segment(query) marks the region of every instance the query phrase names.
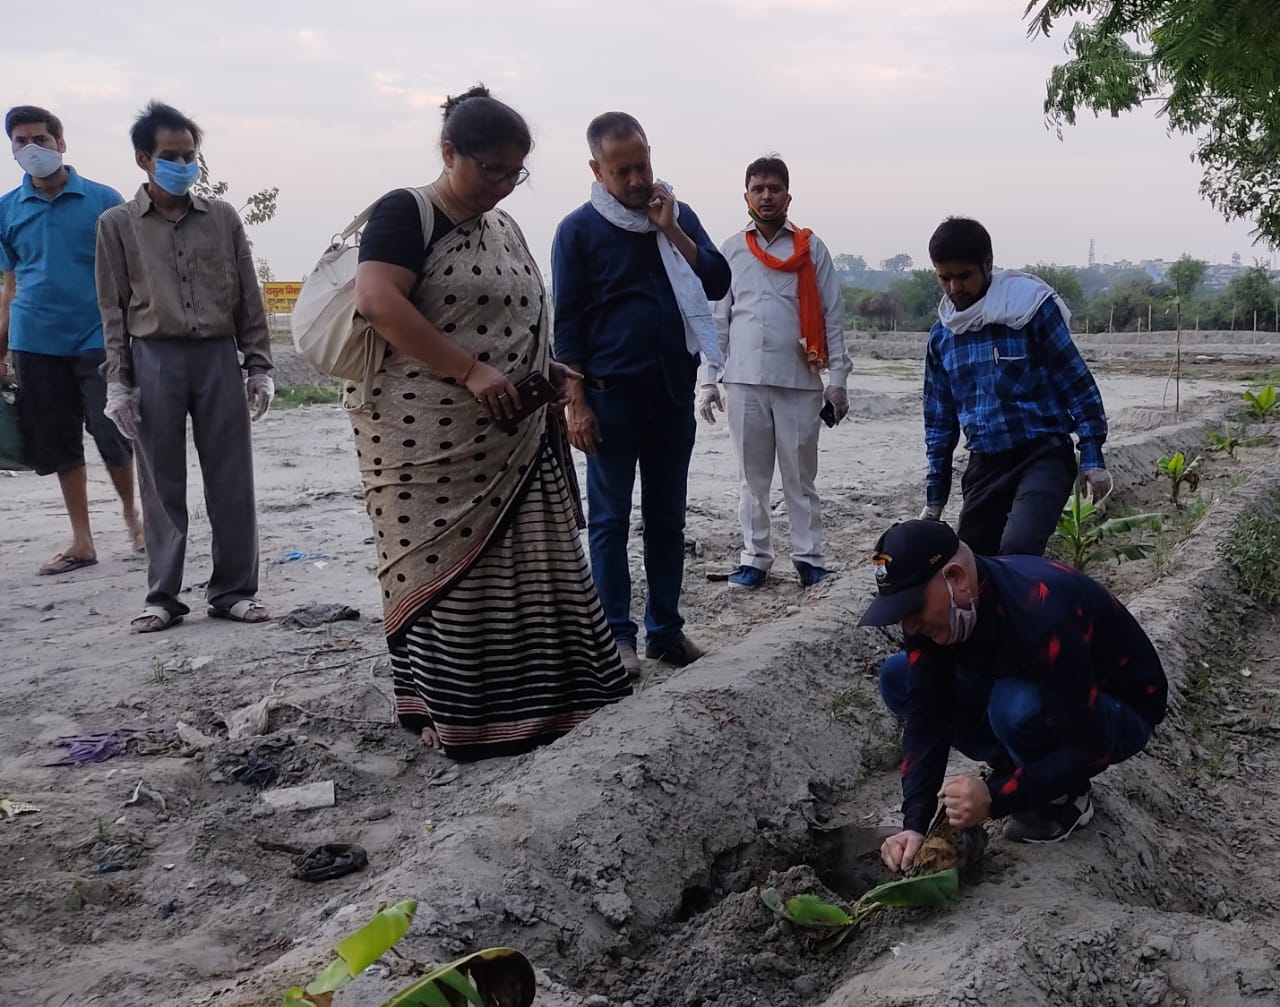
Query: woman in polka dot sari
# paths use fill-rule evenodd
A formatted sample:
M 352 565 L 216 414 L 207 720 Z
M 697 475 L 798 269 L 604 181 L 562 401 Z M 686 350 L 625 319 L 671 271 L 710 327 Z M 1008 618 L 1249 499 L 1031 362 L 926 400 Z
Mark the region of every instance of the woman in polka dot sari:
M 357 291 L 358 310 L 390 345 L 367 402 L 350 411 L 368 512 L 373 523 L 399 722 L 448 755 L 461 760 L 519 753 L 561 736 L 601 707 L 630 694 L 629 685 L 594 587 L 579 535 L 576 487 L 558 449 L 563 439 L 558 416 L 543 408 L 508 428 L 519 381 L 537 371 L 561 388 L 566 370 L 549 358 L 543 279 L 516 223 L 496 205 L 528 175 L 522 164 L 532 144 L 520 115 L 479 87 L 446 103 L 441 150 L 446 169 L 425 191 L 434 208 L 435 228 L 424 243 L 416 199 L 404 189 L 386 196 L 376 207 L 362 235 Z

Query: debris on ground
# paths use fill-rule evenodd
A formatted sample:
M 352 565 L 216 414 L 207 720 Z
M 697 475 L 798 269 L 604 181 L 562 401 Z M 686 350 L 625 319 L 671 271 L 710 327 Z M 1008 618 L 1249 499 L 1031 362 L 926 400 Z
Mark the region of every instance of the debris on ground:
M 270 713 L 283 702 L 276 696 L 268 695 L 254 703 L 237 709 L 224 716 L 223 720 L 227 728 L 229 740 L 236 740 L 268 734 Z
M 89 734 L 58 737 L 51 744 L 69 749 L 62 759 L 45 765 L 50 766 L 71 766 L 102 762 L 125 753 L 132 748 L 138 754 L 153 754 L 148 748 L 154 744 L 165 744 L 165 738 L 170 732 L 170 728 L 131 728 L 123 727 Z
M 8 799 L 0 799 L 0 814 L 7 820 L 15 818 L 20 815 L 39 812 L 42 808 L 30 803 Z
M 131 796 L 124 802 L 124 806 L 136 806 L 144 800 L 148 800 L 157 805 L 162 813 L 167 813 L 167 801 L 160 793 L 147 786 L 144 781 L 139 780 L 135 787 Z
M 279 620 L 279 624 L 288 628 L 309 629 L 341 621 L 358 621 L 361 613 L 356 609 L 344 604 L 318 603 L 296 608 Z
M 261 798 L 265 804 L 278 810 L 304 810 L 334 806 L 336 802 L 334 783 L 331 779 L 326 781 L 262 791 Z
M 185 745 L 198 750 L 204 750 L 212 747 L 217 744 L 217 740 L 205 734 L 198 729 L 179 720 L 174 728 L 177 736 Z

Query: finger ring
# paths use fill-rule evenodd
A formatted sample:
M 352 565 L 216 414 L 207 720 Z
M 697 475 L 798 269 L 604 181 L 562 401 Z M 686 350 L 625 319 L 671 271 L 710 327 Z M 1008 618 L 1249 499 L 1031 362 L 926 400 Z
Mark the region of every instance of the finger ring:
M 480 397 L 476 397 L 476 399 L 475 400 L 477 404 L 483 404 L 484 400 Z
M 498 393 L 497 397 L 500 398 L 506 398 L 508 397 L 506 393 Z

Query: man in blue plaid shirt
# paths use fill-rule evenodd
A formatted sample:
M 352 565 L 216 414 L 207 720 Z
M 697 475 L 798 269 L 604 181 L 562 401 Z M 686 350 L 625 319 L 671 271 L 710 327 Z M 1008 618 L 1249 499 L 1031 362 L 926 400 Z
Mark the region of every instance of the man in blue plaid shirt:
M 1108 429 L 1100 393 L 1069 332 L 1069 312 L 1053 289 L 1036 277 L 1013 270 L 994 271 L 991 238 L 976 220 L 955 217 L 942 222 L 929 241 L 930 256 L 944 294 L 928 342 L 923 396 L 928 470 L 923 518 L 939 520 L 951 490 L 953 453 L 963 430 L 970 459 L 961 481 L 963 503 L 957 529 L 960 539 L 979 555 L 1042 554 L 1077 479 L 1098 500 L 1111 489 L 1101 451 Z M 1074 432 L 1079 442 L 1079 473 L 1071 437 Z

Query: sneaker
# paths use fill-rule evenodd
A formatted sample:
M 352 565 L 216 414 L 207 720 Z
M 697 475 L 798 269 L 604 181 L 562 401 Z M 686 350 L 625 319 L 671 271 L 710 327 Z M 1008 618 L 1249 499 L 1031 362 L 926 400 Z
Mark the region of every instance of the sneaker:
M 816 585 L 828 577 L 830 572 L 825 568 L 798 561 L 795 565 L 801 586 L 806 588 Z
M 1015 842 L 1044 844 L 1060 842 L 1068 837 L 1078 828 L 1088 824 L 1095 813 L 1091 799 L 1091 787 L 1080 793 L 1066 795 L 1038 808 L 1013 814 L 1002 830 L 1005 838 Z
M 676 638 L 666 645 L 656 645 L 650 642 L 646 642 L 645 655 L 647 659 L 658 660 L 675 667 L 684 667 L 704 656 L 705 652 L 681 632 Z
M 728 582 L 733 586 L 751 589 L 757 588 L 762 585 L 767 576 L 767 571 L 747 565 L 740 566 L 728 576 Z
M 641 678 L 643 673 L 643 668 L 634 644 L 618 642 L 617 647 L 622 665 L 628 676 L 629 680 L 635 681 Z

